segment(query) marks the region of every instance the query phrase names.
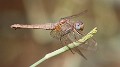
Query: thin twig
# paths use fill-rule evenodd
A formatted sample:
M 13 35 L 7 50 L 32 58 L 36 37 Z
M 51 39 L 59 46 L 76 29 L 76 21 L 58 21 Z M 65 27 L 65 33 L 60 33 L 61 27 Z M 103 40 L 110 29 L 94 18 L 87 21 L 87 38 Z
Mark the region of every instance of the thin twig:
M 97 33 L 97 27 L 96 27 L 92 30 L 88 33 L 88 34 L 77 41 L 67 45 L 68 46 L 65 46 L 57 50 L 47 54 L 41 59 L 36 62 L 29 67 L 35 67 L 43 62 L 48 59 L 55 56 L 60 54 L 69 50 L 70 47 L 71 49 L 78 46 L 83 43 L 87 40 L 91 38 L 91 36 L 92 38 L 94 34 Z M 96 46 L 97 46 L 97 45 L 96 44 Z M 69 47 L 69 48 L 68 49 L 68 47 Z

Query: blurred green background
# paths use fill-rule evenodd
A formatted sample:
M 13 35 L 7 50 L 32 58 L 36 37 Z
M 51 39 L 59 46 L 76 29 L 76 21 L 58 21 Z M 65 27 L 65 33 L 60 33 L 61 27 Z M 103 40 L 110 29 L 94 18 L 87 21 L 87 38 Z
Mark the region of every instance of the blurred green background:
M 83 59 L 82 57 L 77 54 L 73 55 L 70 51 L 64 53 L 56 57 L 54 57 L 44 62 L 37 67 L 120 67 L 120 32 L 119 28 L 120 24 L 120 0 L 0 0 L 0 67 L 27 67 L 43 57 L 45 54 L 55 50 L 61 47 L 61 45 L 53 44 L 54 39 L 50 37 L 49 33 L 50 31 L 43 30 L 23 29 L 19 30 L 15 30 L 10 28 L 10 25 L 18 23 L 21 24 L 38 24 L 52 22 L 54 23 L 59 21 L 59 19 L 68 16 L 76 14 L 82 12 L 82 11 L 87 9 L 88 11 L 86 14 L 81 16 L 79 20 L 80 20 L 84 21 L 85 25 L 85 29 L 86 33 L 93 29 L 96 25 L 98 28 L 98 32 L 94 37 L 96 40 L 98 44 L 97 49 L 94 53 L 88 57 L 87 56 L 88 60 Z

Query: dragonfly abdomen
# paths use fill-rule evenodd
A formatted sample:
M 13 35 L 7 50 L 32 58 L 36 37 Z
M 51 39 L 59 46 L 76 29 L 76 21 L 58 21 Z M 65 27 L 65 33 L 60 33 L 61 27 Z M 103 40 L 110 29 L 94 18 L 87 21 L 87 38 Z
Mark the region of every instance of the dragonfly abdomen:
M 11 28 L 19 29 L 23 28 L 34 29 L 40 29 L 51 30 L 55 29 L 55 27 L 54 23 L 48 23 L 44 24 L 39 24 L 29 25 L 17 24 L 11 25 Z

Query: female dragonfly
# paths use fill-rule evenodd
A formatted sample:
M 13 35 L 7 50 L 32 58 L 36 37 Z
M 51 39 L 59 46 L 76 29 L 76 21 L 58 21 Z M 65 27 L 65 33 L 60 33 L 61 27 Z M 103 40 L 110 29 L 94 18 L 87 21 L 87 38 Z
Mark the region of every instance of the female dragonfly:
M 17 24 L 11 25 L 11 28 L 18 29 L 29 28 L 36 29 L 40 29 L 51 30 L 50 35 L 54 38 L 58 39 L 62 43 L 66 45 L 75 41 L 76 41 L 81 38 L 84 34 L 82 32 L 84 28 L 84 23 L 80 21 L 72 21 L 71 19 L 75 18 L 87 12 L 87 10 L 84 11 L 78 14 L 62 18 L 61 18 L 59 22 L 55 23 L 47 23 L 43 24 L 29 25 Z M 90 48 L 93 49 L 95 48 L 97 43 L 96 42 L 94 39 L 91 39 L 82 44 L 80 46 L 73 49 L 69 49 L 72 51 L 70 52 L 74 52 L 72 50 L 76 51 L 76 52 L 82 56 L 83 58 L 87 59 L 81 51 L 82 50 L 89 50 Z

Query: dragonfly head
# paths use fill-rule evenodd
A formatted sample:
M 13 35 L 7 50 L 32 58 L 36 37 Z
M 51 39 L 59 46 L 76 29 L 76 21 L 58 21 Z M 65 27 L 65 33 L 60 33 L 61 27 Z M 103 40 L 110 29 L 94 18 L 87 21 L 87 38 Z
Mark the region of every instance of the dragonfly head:
M 74 24 L 74 28 L 77 30 L 83 31 L 84 27 L 84 23 L 80 21 L 79 21 Z

